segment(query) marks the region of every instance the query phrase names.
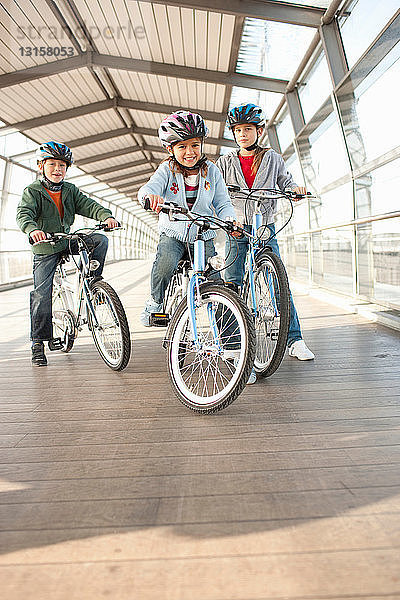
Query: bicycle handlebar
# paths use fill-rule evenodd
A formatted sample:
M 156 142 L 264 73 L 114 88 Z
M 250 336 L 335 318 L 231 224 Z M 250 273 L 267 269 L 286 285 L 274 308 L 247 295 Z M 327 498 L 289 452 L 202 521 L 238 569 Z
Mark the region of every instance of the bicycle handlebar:
M 121 223 L 118 224 L 118 227 L 110 228 L 104 223 L 98 223 L 95 227 L 82 229 L 71 233 L 57 232 L 44 232 L 47 239 L 34 242 L 29 234 L 28 238 L 30 245 L 37 245 L 43 243 L 49 243 L 54 246 L 55 244 L 62 239 L 67 239 L 71 240 L 75 238 L 76 239 L 81 235 L 85 235 L 84 231 L 88 231 L 90 232 L 102 230 L 106 232 L 116 231 L 114 230 L 122 229 Z
M 227 187 L 230 194 L 234 195 L 238 194 L 246 197 L 246 199 L 253 200 L 264 200 L 269 198 L 266 196 L 254 193 L 255 192 L 264 192 L 272 195 L 272 197 L 277 199 L 281 198 L 285 198 L 289 200 L 296 200 L 303 199 L 307 197 L 312 197 L 311 191 L 304 194 L 298 194 L 291 190 L 278 190 L 275 188 L 261 188 L 243 189 L 236 185 L 228 185 Z
M 206 221 L 210 229 L 214 229 L 225 228 L 229 233 L 234 232 L 244 233 L 247 234 L 242 228 L 234 224 L 230 221 L 224 221 L 214 216 L 207 216 L 191 212 L 186 208 L 172 202 L 168 203 L 159 204 L 160 212 L 167 214 L 171 217 L 175 214 L 180 214 L 184 215 L 194 223 L 198 223 L 201 220 Z M 144 198 L 144 206 L 145 210 L 150 210 L 150 202 L 148 198 Z M 214 221 L 215 227 L 211 226 Z

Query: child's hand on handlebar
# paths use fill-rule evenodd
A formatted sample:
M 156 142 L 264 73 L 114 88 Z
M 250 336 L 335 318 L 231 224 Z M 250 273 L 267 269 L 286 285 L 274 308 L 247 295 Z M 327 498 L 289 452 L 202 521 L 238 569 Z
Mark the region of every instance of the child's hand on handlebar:
M 307 191 L 305 187 L 301 186 L 297 187 L 292 190 L 293 192 L 294 193 L 300 197 L 295 197 L 292 199 L 296 202 L 302 199 L 303 198 L 299 196 L 303 196 L 307 195 Z
M 159 205 L 163 204 L 164 203 L 164 199 L 160 196 L 151 194 L 146 196 L 146 200 L 148 200 L 150 204 L 150 209 L 158 213 L 161 211 L 161 207 Z
M 112 217 L 110 217 L 105 220 L 101 223 L 107 226 L 107 229 L 111 230 L 116 228 L 120 228 L 121 226 L 121 225 L 117 220 Z
M 230 222 L 232 229 L 230 233 L 231 237 L 235 238 L 239 238 L 242 237 L 243 233 L 242 233 L 241 229 L 243 229 L 243 225 L 239 222 L 234 220 L 235 221 Z
M 48 240 L 47 236 L 45 232 L 41 230 L 33 230 L 29 235 L 29 237 L 32 243 L 35 244 L 48 241 Z

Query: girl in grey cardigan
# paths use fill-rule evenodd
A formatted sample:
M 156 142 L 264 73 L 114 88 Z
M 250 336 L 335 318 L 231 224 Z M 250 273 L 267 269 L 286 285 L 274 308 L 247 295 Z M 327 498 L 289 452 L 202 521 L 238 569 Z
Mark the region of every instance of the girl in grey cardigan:
M 164 202 L 173 202 L 201 215 L 212 216 L 214 210 L 219 219 L 235 221 L 235 213 L 224 181 L 218 168 L 202 154 L 203 141 L 208 132 L 201 115 L 179 110 L 162 121 L 159 130 L 160 140 L 170 154 L 170 159 L 162 163 L 151 178 L 138 192 L 138 199 L 144 205 L 145 198 L 149 199 L 151 209 L 160 212 L 159 205 Z M 183 216 L 177 215 L 177 221 L 170 221 L 167 214 L 160 213 L 159 224 L 160 237 L 156 255 L 151 274 L 151 294 L 140 317 L 142 324 L 151 327 L 151 314 L 162 310 L 165 291 L 176 267 L 186 251 L 187 241 L 193 244 L 197 231 L 197 226 L 190 226 L 190 222 Z M 216 254 L 213 241 L 214 231 L 210 230 L 204 234 L 206 253 L 206 260 Z
M 253 104 L 242 104 L 231 109 L 228 114 L 228 124 L 240 149 L 218 158 L 217 164 L 227 185 L 236 185 L 242 189 L 261 188 L 278 188 L 282 190 L 289 189 L 299 194 L 306 194 L 306 189 L 297 185 L 288 171 L 281 155 L 270 149 L 261 148 L 257 143 L 265 124 L 265 117 L 261 108 Z M 303 340 L 297 312 L 290 293 L 290 320 L 288 338 L 289 355 L 302 360 L 311 360 L 315 357 Z M 243 282 L 245 261 L 248 248 L 248 238 L 244 236 L 238 239 L 238 258 L 225 270 L 225 279 L 241 286 Z M 276 200 L 266 199 L 263 208 L 263 219 L 271 234 L 275 234 L 274 215 L 276 207 Z M 239 221 L 243 222 L 245 228 L 250 232 L 252 219 L 252 214 L 244 214 L 244 200 L 233 199 L 233 204 Z M 279 256 L 279 247 L 275 237 L 270 240 L 269 245 L 274 253 Z M 248 382 L 254 383 L 256 378 L 254 373 L 253 381 Z M 227 253 L 229 248 L 227 244 Z

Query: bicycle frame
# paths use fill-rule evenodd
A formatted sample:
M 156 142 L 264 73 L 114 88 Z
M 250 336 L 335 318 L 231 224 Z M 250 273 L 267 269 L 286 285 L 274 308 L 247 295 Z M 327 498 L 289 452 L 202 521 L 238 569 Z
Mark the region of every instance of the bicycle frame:
M 56 295 L 64 294 L 64 298 L 67 305 L 67 309 L 71 311 L 76 317 L 76 326 L 80 329 L 87 321 L 87 316 L 85 320 L 82 314 L 82 312 L 84 302 L 93 319 L 95 326 L 99 326 L 97 318 L 91 302 L 89 285 L 87 280 L 90 270 L 90 262 L 88 253 L 81 240 L 78 237 L 78 249 L 79 261 L 76 272 L 76 281 L 75 286 L 68 281 L 65 265 L 61 263 L 58 265 L 53 285 L 56 287 Z
M 200 284 L 205 282 L 204 272 L 206 267 L 205 258 L 205 243 L 200 230 L 198 237 L 194 243 L 193 267 L 194 271 L 189 280 L 187 295 L 187 303 L 190 319 L 190 323 L 194 344 L 198 351 L 201 347 L 198 336 L 198 332 L 195 314 L 196 296 L 200 299 Z M 218 350 L 221 351 L 221 345 L 219 339 L 219 334 L 216 322 L 215 313 L 214 309 L 208 303 L 207 310 L 213 334 L 214 343 Z

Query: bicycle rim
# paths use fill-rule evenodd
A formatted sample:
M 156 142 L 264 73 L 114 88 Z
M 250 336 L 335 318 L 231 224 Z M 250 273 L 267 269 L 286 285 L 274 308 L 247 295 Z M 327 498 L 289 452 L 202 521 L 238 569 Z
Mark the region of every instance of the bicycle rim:
M 130 336 L 127 319 L 121 302 L 115 291 L 110 285 L 103 281 L 98 281 L 91 287 L 92 295 L 92 304 L 98 324 L 96 325 L 89 311 L 89 325 L 97 350 L 104 361 L 111 369 L 119 371 L 126 367 L 129 361 L 131 349 Z
M 167 359 L 169 373 L 178 398 L 188 407 L 199 412 L 214 412 L 223 408 L 235 400 L 244 388 L 251 371 L 255 349 L 255 341 L 254 328 L 249 311 L 238 295 L 221 286 L 206 284 L 201 292 L 201 301 L 195 309 L 195 316 L 198 334 L 198 347 L 194 342 L 189 320 L 189 312 L 185 299 L 178 308 L 171 326 Z
M 283 357 L 286 346 L 289 321 L 289 291 L 286 273 L 282 261 L 276 256 L 271 254 L 264 254 L 257 266 L 254 280 L 257 308 L 254 318 L 256 337 L 256 354 L 254 364 L 255 371 L 263 376 L 269 376 L 277 369 Z M 251 296 L 249 286 L 245 292 L 248 305 L 251 305 Z
M 52 316 L 53 338 L 60 338 L 62 343 L 61 351 L 67 353 L 72 349 L 76 335 L 75 319 L 72 313 L 67 308 L 65 304 L 64 299 L 60 290 L 54 290 L 52 301 Z

